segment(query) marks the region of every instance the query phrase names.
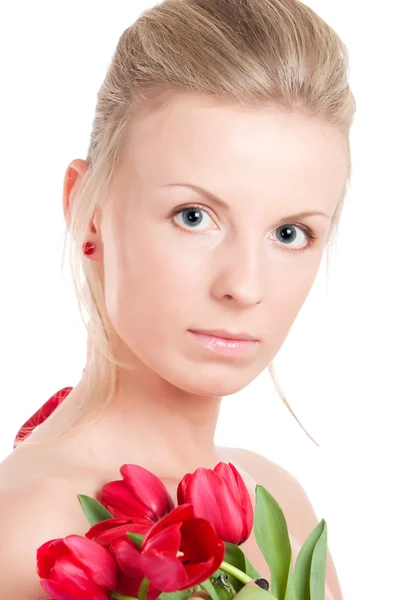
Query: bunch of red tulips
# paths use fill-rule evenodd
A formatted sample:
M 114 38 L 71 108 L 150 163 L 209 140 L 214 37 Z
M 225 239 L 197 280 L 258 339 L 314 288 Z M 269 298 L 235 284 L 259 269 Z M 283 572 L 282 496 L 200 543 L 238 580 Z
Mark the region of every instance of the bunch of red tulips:
M 55 600 L 105 600 L 109 599 L 130 600 L 187 600 L 195 591 L 205 590 L 213 600 L 229 600 L 248 583 L 261 576 L 239 547 L 248 539 L 254 527 L 255 538 L 270 568 L 271 584 L 269 591 L 256 588 L 269 600 L 324 600 L 327 545 L 327 526 L 323 519 L 311 533 L 299 553 L 294 571 L 292 567 L 292 554 L 286 521 L 280 506 L 263 486 L 256 485 L 256 507 L 254 513 L 250 495 L 241 476 L 233 464 L 220 462 L 214 469 L 199 468 L 194 473 L 185 475 L 177 487 L 177 507 L 161 480 L 145 468 L 130 464 L 123 465 L 120 470 L 123 479 L 107 483 L 102 489 L 98 500 L 82 495 L 78 497 L 91 526 L 85 536 L 73 535 L 48 541 L 37 550 L 37 570 L 42 588 Z

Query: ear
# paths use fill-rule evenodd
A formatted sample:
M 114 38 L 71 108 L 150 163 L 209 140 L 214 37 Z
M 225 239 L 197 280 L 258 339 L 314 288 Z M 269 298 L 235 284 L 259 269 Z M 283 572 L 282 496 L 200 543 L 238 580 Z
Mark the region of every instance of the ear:
M 73 201 L 74 194 L 78 186 L 88 167 L 86 161 L 79 159 L 74 159 L 68 166 L 65 173 L 63 189 L 63 211 L 68 229 L 70 225 L 69 209 Z

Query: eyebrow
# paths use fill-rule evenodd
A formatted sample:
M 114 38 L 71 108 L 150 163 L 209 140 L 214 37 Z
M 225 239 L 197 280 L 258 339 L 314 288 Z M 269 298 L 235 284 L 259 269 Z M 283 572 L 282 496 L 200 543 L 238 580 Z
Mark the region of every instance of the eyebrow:
M 230 206 L 222 199 L 210 191 L 196 185 L 188 183 L 171 183 L 166 185 L 162 187 L 169 187 L 178 186 L 187 187 L 192 189 L 198 193 L 208 198 L 225 210 L 230 211 Z M 283 220 L 295 220 L 305 218 L 311 216 L 321 216 L 328 219 L 331 219 L 331 216 L 325 213 L 319 211 L 313 210 L 308 211 L 304 211 L 294 214 L 286 216 Z

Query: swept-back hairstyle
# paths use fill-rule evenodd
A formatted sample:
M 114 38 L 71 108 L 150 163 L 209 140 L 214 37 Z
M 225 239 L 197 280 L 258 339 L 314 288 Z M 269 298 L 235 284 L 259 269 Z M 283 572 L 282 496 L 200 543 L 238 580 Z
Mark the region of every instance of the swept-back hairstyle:
M 114 331 L 105 307 L 103 267 L 101 261 L 93 261 L 85 257 L 82 251 L 95 211 L 107 197 L 107 191 L 127 142 L 128 127 L 138 116 L 159 106 L 175 93 L 184 90 L 259 108 L 275 105 L 285 111 L 297 111 L 335 126 L 343 135 L 343 147 L 348 156 L 348 176 L 330 227 L 326 255 L 328 264 L 351 175 L 351 164 L 349 135 L 356 107 L 348 79 L 349 64 L 347 48 L 336 32 L 310 8 L 297 0 L 165 0 L 140 14 L 139 18 L 122 33 L 99 91 L 86 160 L 88 168 L 71 203 L 70 222 L 65 241 L 70 240 L 70 255 L 72 275 L 79 306 L 90 340 L 90 355 L 81 382 L 85 390 L 85 401 L 74 418 L 58 436 L 62 435 L 71 428 L 84 425 L 97 417 L 112 400 L 117 381 L 117 369 L 121 365 L 113 355 L 112 342 Z M 272 362 L 268 368 L 279 395 L 297 420 L 277 382 Z M 65 403 L 74 397 L 73 389 Z

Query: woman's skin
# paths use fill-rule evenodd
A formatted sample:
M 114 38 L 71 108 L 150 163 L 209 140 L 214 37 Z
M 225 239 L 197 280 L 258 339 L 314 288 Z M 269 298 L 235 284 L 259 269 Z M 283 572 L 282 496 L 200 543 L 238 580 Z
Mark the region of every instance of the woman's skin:
M 107 309 L 117 334 L 113 346 L 117 358 L 134 366 L 131 371 L 121 371 L 114 401 L 96 423 L 72 433 L 56 446 L 52 459 L 84 474 L 93 472 L 99 464 L 104 481 L 118 478 L 119 467 L 126 462 L 139 463 L 173 486 L 184 474 L 202 466 L 213 468 L 223 458 L 214 438 L 222 397 L 241 391 L 269 366 L 282 345 L 313 284 L 320 265 L 332 217 L 344 187 L 349 166 L 341 132 L 325 122 L 300 114 L 282 112 L 279 108 L 255 109 L 182 92 L 131 124 L 127 146 L 103 207 L 96 212 L 86 240 L 95 244 L 96 252 L 85 260 L 102 261 Z M 217 329 L 249 333 L 258 339 L 252 351 L 242 356 L 222 356 L 203 346 L 191 331 Z M 64 211 L 66 216 L 78 184 L 88 165 L 78 158 L 67 167 L 64 184 Z M 32 434 L 32 439 L 39 439 L 57 430 L 77 405 L 68 403 Z M 292 215 L 313 210 L 323 214 L 299 218 Z M 308 227 L 317 239 L 308 241 L 301 227 Z M 294 231 L 285 237 L 278 227 L 291 225 Z M 78 383 L 77 403 L 84 398 L 82 386 Z M 196 205 L 200 213 L 178 211 Z M 189 184 L 209 191 L 209 195 L 192 189 Z
M 222 397 L 242 390 L 271 363 L 283 343 L 314 282 L 321 261 L 331 219 L 345 183 L 348 166 L 342 137 L 332 126 L 298 114 L 284 114 L 277 109 L 261 110 L 238 107 L 195 95 L 183 93 L 131 126 L 128 144 L 104 207 L 96 212 L 87 240 L 94 243 L 97 251 L 87 259 L 103 262 L 107 310 L 117 334 L 114 345 L 115 355 L 135 368 L 120 373 L 117 397 L 95 428 L 84 430 L 86 454 L 79 447 L 79 457 L 92 463 L 92 453 L 106 446 L 103 464 L 122 464 L 133 448 L 139 461 L 151 454 L 155 463 L 164 465 L 171 476 L 198 467 L 200 456 L 203 462 L 214 462 L 217 457 L 214 436 Z M 260 340 L 247 356 L 222 357 L 203 347 L 189 330 L 218 329 L 250 333 Z M 86 170 L 86 163 L 78 159 L 71 162 L 65 178 L 64 208 L 67 212 L 75 185 Z M 309 227 L 318 239 L 310 243 L 298 226 L 286 244 L 276 227 L 296 223 Z M 227 203 L 225 208 L 209 197 L 182 185 L 186 182 L 206 189 Z M 195 203 L 203 205 L 200 215 L 188 212 L 170 216 L 173 212 Z M 324 214 L 298 219 L 289 216 L 304 211 L 318 211 Z M 305 251 L 289 251 L 308 246 Z

